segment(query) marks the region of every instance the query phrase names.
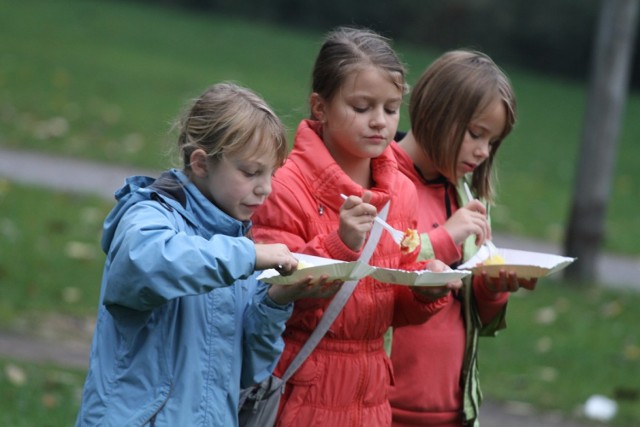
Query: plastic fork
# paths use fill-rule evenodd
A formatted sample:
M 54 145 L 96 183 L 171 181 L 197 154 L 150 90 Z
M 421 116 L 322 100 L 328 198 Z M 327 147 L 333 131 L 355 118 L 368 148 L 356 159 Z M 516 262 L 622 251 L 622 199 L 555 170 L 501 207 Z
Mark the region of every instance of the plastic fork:
M 401 231 L 396 229 L 390 225 L 384 220 L 377 216 L 374 217 L 374 221 L 381 225 L 385 230 L 389 233 L 396 244 L 400 245 L 404 238 L 405 237 L 405 233 Z M 349 197 L 341 193 L 341 197 L 345 200 Z
M 492 241 L 487 239 L 488 240 L 485 240 L 483 244 L 487 249 L 489 253 L 489 257 L 498 254 L 498 250 L 496 246 L 494 245 Z M 469 201 L 473 200 L 474 198 L 467 183 L 465 181 L 464 183 L 464 187 L 467 197 Z

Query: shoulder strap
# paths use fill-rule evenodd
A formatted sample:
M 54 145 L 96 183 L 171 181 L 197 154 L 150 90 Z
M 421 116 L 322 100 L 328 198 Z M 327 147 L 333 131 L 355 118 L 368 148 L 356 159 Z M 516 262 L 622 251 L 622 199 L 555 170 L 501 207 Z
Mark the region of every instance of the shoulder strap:
M 359 281 L 353 280 L 344 283 L 327 308 L 321 319 L 317 326 L 303 346 L 290 364 L 282 377 L 283 383 L 286 383 L 316 347 L 337 317 L 355 289 Z M 382 232 L 382 227 L 375 221 L 369 237 L 358 260 L 363 262 L 368 263 L 376 247 Z M 377 215 L 386 220 L 390 202 L 387 202 Z

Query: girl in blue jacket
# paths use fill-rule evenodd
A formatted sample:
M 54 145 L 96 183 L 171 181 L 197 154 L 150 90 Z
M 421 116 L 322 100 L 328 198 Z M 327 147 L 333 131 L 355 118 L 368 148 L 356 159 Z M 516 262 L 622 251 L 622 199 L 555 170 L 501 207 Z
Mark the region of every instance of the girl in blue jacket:
M 139 176 L 129 178 L 116 194 L 117 204 L 104 221 L 102 247 L 107 255 L 102 279 L 99 309 L 90 357 L 90 364 L 77 421 L 78 426 L 236 426 L 239 390 L 266 379 L 275 367 L 283 347 L 281 335 L 296 298 L 313 296 L 326 297 L 335 293 L 340 284 L 309 277 L 292 286 L 268 286 L 256 280 L 256 270 L 278 268 L 285 274 L 297 268 L 297 261 L 283 244 L 259 245 L 246 237 L 251 226 L 250 217 L 271 192 L 271 178 L 276 168 L 283 164 L 287 152 L 286 135 L 282 123 L 265 102 L 251 91 L 229 83 L 221 83 L 211 87 L 198 98 L 181 121 L 178 144 L 185 168 L 168 170 L 157 179 Z

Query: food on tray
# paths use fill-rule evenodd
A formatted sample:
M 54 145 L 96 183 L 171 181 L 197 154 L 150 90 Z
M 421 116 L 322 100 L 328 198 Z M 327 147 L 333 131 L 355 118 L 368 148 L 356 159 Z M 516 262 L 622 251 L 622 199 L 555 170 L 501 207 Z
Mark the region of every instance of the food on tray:
M 501 255 L 497 254 L 496 254 L 492 256 L 491 256 L 482 262 L 482 265 L 494 265 L 505 264 L 505 260 Z
M 311 263 L 306 261 L 298 260 L 297 269 L 298 270 L 304 269 L 307 268 L 315 266 Z
M 509 273 L 513 272 L 520 278 L 539 278 L 553 274 L 563 269 L 575 261 L 576 258 L 560 256 L 559 255 L 537 252 L 503 248 L 499 248 L 492 254 L 499 253 L 503 260 L 498 264 L 490 265 L 487 256 L 487 250 L 481 250 L 464 263 L 457 267 L 459 270 L 469 270 L 476 274 L 480 274 L 485 270 L 489 275 L 489 277 L 499 277 L 500 271 L 504 269 L 508 269 Z
M 411 253 L 420 245 L 420 237 L 416 229 L 407 229 L 404 234 L 404 237 L 400 244 L 402 253 L 406 254 Z

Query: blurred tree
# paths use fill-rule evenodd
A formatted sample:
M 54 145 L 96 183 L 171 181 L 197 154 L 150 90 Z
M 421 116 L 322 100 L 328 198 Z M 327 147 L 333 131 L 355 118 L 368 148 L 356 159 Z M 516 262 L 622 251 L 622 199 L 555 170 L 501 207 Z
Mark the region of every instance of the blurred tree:
M 566 271 L 566 276 L 573 280 L 586 281 L 595 277 L 595 269 L 605 232 L 605 215 L 610 193 L 617 149 L 617 141 L 629 86 L 633 50 L 638 19 L 639 0 L 603 0 L 593 54 L 588 96 L 582 135 L 582 143 L 573 195 L 572 207 L 565 239 L 565 253 L 579 258 Z

